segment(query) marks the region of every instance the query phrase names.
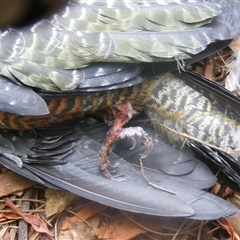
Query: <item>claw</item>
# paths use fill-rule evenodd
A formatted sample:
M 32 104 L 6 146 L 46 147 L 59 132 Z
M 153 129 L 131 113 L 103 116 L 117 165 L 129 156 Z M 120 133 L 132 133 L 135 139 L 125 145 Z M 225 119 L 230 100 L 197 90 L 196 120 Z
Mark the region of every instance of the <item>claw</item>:
M 133 144 L 131 148 L 128 149 L 130 150 L 134 149 L 136 145 L 136 141 L 135 137 L 128 137 L 132 142 Z
M 153 149 L 153 145 L 152 142 L 147 145 L 144 146 L 148 146 L 147 147 L 143 154 L 141 154 L 141 159 L 145 158 L 151 153 Z
M 113 165 L 111 165 L 111 164 L 107 166 L 107 169 L 110 170 L 114 170 L 119 167 L 120 163 L 118 162 L 117 162 Z
M 141 156 L 142 159 L 147 157 L 152 151 L 153 149 L 153 145 L 152 138 L 147 135 L 148 136 L 144 135 L 144 137 L 142 137 L 143 142 L 146 147 L 146 150 L 145 151 Z
M 118 161 L 116 164 L 112 165 L 110 163 L 109 161 L 109 163 L 105 163 L 101 164 L 100 162 L 100 168 L 104 177 L 108 179 L 112 179 L 112 176 L 109 170 L 115 170 L 119 165 Z
M 119 138 L 121 139 L 126 138 L 126 137 L 131 139 L 133 142 L 133 146 L 129 149 L 133 149 L 134 148 L 136 144 L 136 140 L 134 137 L 135 135 L 142 138 L 143 142 L 143 143 L 146 147 L 146 148 L 145 152 L 141 155 L 141 158 L 146 158 L 151 152 L 153 148 L 152 138 L 140 127 L 130 127 L 128 128 L 122 129 L 121 133 L 119 134 Z
M 149 137 L 147 133 L 140 127 L 136 127 L 122 128 L 124 124 L 128 122 L 131 118 L 132 114 L 132 107 L 131 105 L 128 101 L 127 103 L 119 104 L 117 107 L 118 111 L 117 113 L 115 112 L 113 124 L 111 128 L 108 132 L 107 134 L 100 153 L 99 160 L 100 169 L 101 169 L 104 177 L 110 179 L 108 178 L 112 179 L 112 177 L 109 171 L 109 170 L 113 170 L 117 168 L 120 164 L 118 163 L 112 166 L 109 159 L 109 155 L 111 148 L 112 145 L 116 140 L 125 138 L 129 138 L 133 143 L 132 147 L 129 149 L 133 149 L 136 145 L 136 142 L 135 135 L 143 139 L 143 143 L 146 147 L 146 148 L 145 152 L 141 155 L 141 159 L 146 158 L 148 154 L 152 151 L 153 145 L 151 137 Z M 113 118 L 113 116 L 111 116 L 111 121 Z

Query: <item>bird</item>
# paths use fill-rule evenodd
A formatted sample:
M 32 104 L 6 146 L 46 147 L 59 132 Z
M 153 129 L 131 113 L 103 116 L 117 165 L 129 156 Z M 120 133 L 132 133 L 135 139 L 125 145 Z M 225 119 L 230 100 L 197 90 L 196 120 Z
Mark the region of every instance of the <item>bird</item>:
M 214 178 L 204 165 L 193 156 L 191 150 L 176 150 L 171 146 L 174 158 L 161 166 L 161 159 L 156 158 L 161 152 L 167 155 L 165 148 L 156 147 L 157 143 L 162 140 L 151 131 L 148 125 L 138 123 L 138 127 L 130 128 L 122 135 L 133 140 L 134 148 L 128 158 L 126 155 L 127 148 L 122 141 L 120 146 L 113 146 L 109 140 L 116 140 L 124 130 L 122 126 L 128 122 L 132 115 L 144 109 L 147 115 L 141 121 L 149 119 L 157 133 L 165 135 L 172 144 L 177 145 L 186 144 L 205 155 L 214 156 L 220 151 L 238 165 L 239 133 L 239 114 L 224 113 L 208 99 L 188 85 L 195 85 L 194 79 L 204 80 L 200 76 L 187 72 L 184 65 L 198 60 L 226 46 L 232 38 L 240 35 L 239 18 L 240 4 L 236 1 L 128 1 L 120 2 L 71 0 L 63 10 L 30 26 L 19 28 L 8 28 L 2 32 L 0 40 L 0 56 L 1 92 L 0 121 L 2 153 L 1 163 L 19 173 L 43 185 L 67 189 L 77 194 L 121 209 L 155 215 L 170 216 L 184 216 L 197 219 L 215 219 L 236 213 L 236 209 L 227 202 L 201 190 L 214 184 Z M 87 114 L 103 115 L 107 121 L 121 128 L 117 130 L 112 128 L 108 131 L 106 140 L 98 139 L 104 128 L 102 124 L 81 121 L 72 128 L 72 124 Z M 139 157 L 138 149 L 142 149 L 133 137 L 137 133 L 147 146 L 147 154 L 152 161 L 146 165 L 147 178 L 143 171 L 144 167 L 136 163 L 136 159 L 142 161 L 146 154 Z M 232 100 L 223 89 L 214 95 L 226 98 L 231 104 Z M 195 182 L 202 174 L 207 178 L 197 187 Z M 114 161 L 110 151 L 111 146 L 115 152 L 116 164 L 110 165 Z M 97 162 L 98 160 L 105 177 L 113 178 L 110 180 L 102 177 Z M 207 87 L 198 82 L 202 89 L 212 89 L 207 82 Z M 96 158 L 96 148 L 101 156 Z M 196 174 L 188 184 L 186 179 L 190 178 Z M 234 151 L 233 157 L 229 153 L 230 149 Z M 238 108 L 240 102 L 234 98 Z M 178 71 L 169 72 L 177 67 Z M 145 126 L 139 130 L 140 125 Z M 159 203 L 162 198 L 166 200 Z M 102 148 L 100 142 L 104 142 Z

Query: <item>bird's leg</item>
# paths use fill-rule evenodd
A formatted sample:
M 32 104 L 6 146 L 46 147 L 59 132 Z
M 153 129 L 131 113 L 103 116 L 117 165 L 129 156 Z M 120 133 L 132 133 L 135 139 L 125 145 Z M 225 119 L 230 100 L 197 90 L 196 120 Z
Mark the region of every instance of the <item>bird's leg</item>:
M 112 118 L 112 125 L 110 129 L 107 134 L 101 150 L 100 153 L 99 160 L 99 164 L 105 178 L 112 178 L 111 173 L 110 175 L 109 169 L 111 166 L 110 160 L 109 159 L 109 155 L 111 148 L 112 145 L 116 140 L 126 138 L 126 137 L 132 140 L 133 140 L 133 149 L 135 145 L 134 143 L 135 141 L 134 136 L 136 135 L 142 138 L 144 145 L 148 147 L 147 148 L 142 157 L 142 158 L 146 157 L 149 152 L 151 151 L 152 147 L 152 140 L 148 135 L 142 128 L 138 127 L 134 128 L 135 127 L 127 128 L 123 129 L 123 125 L 125 124 L 131 119 L 133 111 L 131 104 L 128 102 L 116 105 L 117 111 L 112 111 L 113 116 L 111 116 Z M 117 166 L 112 166 L 113 169 Z
M 110 165 L 109 155 L 113 142 L 114 142 L 119 139 L 120 134 L 122 130 L 123 125 L 129 121 L 131 119 L 133 110 L 131 104 L 128 102 L 120 104 L 119 103 L 116 107 L 118 111 L 116 112 L 112 109 L 111 115 L 112 114 L 113 115 L 110 120 L 112 125 L 106 136 L 106 137 L 101 149 L 99 159 L 99 164 L 104 176 L 104 177 L 108 178 L 112 178 L 112 177 L 108 169 Z M 109 115 L 105 117 L 105 121 L 109 123 Z

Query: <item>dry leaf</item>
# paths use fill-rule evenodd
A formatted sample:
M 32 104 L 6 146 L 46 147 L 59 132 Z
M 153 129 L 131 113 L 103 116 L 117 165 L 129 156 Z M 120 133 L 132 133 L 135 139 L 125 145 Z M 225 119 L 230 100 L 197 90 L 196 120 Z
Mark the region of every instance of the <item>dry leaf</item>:
M 126 239 L 124 240 L 130 239 L 140 234 L 147 232 L 147 231 L 143 229 L 138 226 L 124 215 L 122 214 L 117 214 L 119 215 L 115 216 L 111 223 L 108 224 L 98 229 L 93 233 L 99 237 L 97 238 L 104 239 L 113 240 Z
M 7 205 L 3 202 L 0 202 L 0 210 L 4 209 L 6 206 Z
M 239 235 L 240 235 L 240 212 L 235 215 L 227 219 L 227 220 L 229 223 L 233 228 L 235 232 Z
M 96 239 L 93 235 L 92 231 L 96 229 L 99 227 L 101 216 L 100 218 L 100 214 L 98 214 L 94 216 L 87 220 L 88 224 L 87 224 L 84 222 L 74 222 L 69 226 L 67 230 L 61 230 L 59 240 L 72 239 L 88 239 L 88 240 L 92 239 Z
M 224 190 L 224 192 L 221 191 L 221 197 L 224 198 L 233 194 L 234 191 L 230 188 L 228 187 L 227 186 Z M 220 183 L 216 183 L 213 187 L 213 189 L 212 194 L 213 192 L 216 196 L 217 195 L 221 188 L 221 184 Z
M 49 231 L 45 222 L 41 219 L 37 217 L 31 215 L 27 215 L 23 213 L 22 212 L 19 208 L 14 205 L 9 198 L 5 198 L 4 200 L 7 205 L 16 213 L 24 219 L 27 223 L 31 224 L 31 225 L 35 231 L 41 233 L 45 233 L 51 236 L 53 236 L 53 234 Z
M 211 80 L 212 80 L 213 70 L 214 63 L 212 54 L 211 56 L 209 56 L 205 59 L 204 70 L 203 76 L 208 79 Z
M 6 219 L 11 220 L 17 220 L 22 218 L 22 217 L 15 213 L 2 213 L 2 214 Z
M 87 221 L 92 228 L 92 230 L 95 230 L 99 227 L 101 219 L 101 216 L 102 215 L 98 214 L 94 216 L 87 220 Z
M 123 214 L 119 214 L 115 216 L 114 216 L 111 222 L 111 223 L 108 224 L 98 229 L 93 233 L 99 237 L 97 238 L 104 239 L 113 240 L 126 239 L 124 240 L 130 239 L 140 234 L 144 233 L 148 232 L 147 231 L 136 224 L 131 220 Z M 136 214 L 132 213 L 128 213 L 127 215 L 136 222 L 148 229 L 155 229 L 161 222 L 161 220 L 157 221 L 155 217 L 151 216 Z M 167 218 L 166 221 L 167 223 Z
M 46 202 L 45 210 L 46 214 L 46 217 L 49 217 L 57 213 L 59 213 L 61 212 L 72 203 L 72 202 L 78 198 L 76 195 L 66 191 L 60 190 L 51 189 L 47 189 L 45 192 Z
M 13 172 L 9 171 L 9 172 L 2 174 L 0 174 L 0 183 L 1 181 L 0 188 L 0 197 L 6 196 L 12 194 L 25 190 L 34 186 L 36 184 L 31 181 Z
M 95 215 L 101 211 L 106 209 L 108 207 L 99 203 L 93 202 L 90 203 L 83 207 L 80 211 L 75 214 L 78 215 L 70 218 L 67 218 L 63 221 L 62 228 L 64 230 L 68 229 L 72 224 L 72 223 L 77 222 L 82 222 L 87 219 Z M 80 217 L 77 217 L 78 216 Z
M 236 231 L 236 233 L 240 235 L 240 212 L 238 212 L 238 213 L 231 217 L 227 218 L 227 220 L 232 227 L 233 227 L 234 231 Z M 235 193 L 233 197 L 229 199 L 228 200 L 233 204 L 240 210 L 240 195 L 236 193 Z
M 228 200 L 233 204 L 240 210 L 240 193 L 239 195 L 236 191 L 233 196 L 234 197 L 232 197 L 229 199 Z
M 93 229 L 89 229 L 88 225 L 86 223 L 80 222 L 76 222 L 72 224 L 70 228 L 64 231 L 61 231 L 61 233 L 59 237 L 59 240 L 71 239 L 72 240 L 78 240 L 83 239 L 81 240 L 89 239 L 87 240 L 94 239 L 93 233 L 92 235 L 91 230 Z
M 0 222 L 7 220 L 6 219 L 4 215 L 2 214 L 4 213 L 0 213 Z
M 233 51 L 235 52 L 240 50 L 240 37 L 235 38 L 232 42 L 231 42 L 229 46 L 232 50 Z
M 218 223 L 221 225 L 225 228 L 231 237 L 232 240 L 240 240 L 240 239 L 239 235 L 235 232 L 231 225 L 230 225 L 226 219 L 221 219 L 216 221 L 220 222 Z

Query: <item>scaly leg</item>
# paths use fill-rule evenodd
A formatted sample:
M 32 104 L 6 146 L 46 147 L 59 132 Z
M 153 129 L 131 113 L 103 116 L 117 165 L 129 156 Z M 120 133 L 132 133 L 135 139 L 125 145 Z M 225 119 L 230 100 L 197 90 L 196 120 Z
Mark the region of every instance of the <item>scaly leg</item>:
M 152 140 L 148 135 L 142 128 L 138 127 L 132 127 L 123 129 L 123 125 L 125 124 L 131 119 L 133 110 L 131 104 L 128 102 L 120 104 L 119 104 L 115 107 L 118 109 L 117 113 L 113 113 L 114 117 L 113 122 L 111 128 L 108 132 L 107 134 L 101 150 L 100 153 L 99 160 L 99 164 L 102 171 L 104 177 L 111 179 L 112 177 L 109 171 L 109 168 L 111 168 L 111 164 L 109 159 L 109 155 L 111 148 L 112 145 L 116 140 L 126 138 L 126 137 L 132 140 L 133 142 L 133 147 L 131 148 L 134 148 L 136 142 L 134 136 L 136 135 L 142 138 L 144 144 L 147 148 L 141 158 L 142 158 L 146 157 L 151 150 L 152 148 Z M 113 169 L 117 166 L 112 166 Z

